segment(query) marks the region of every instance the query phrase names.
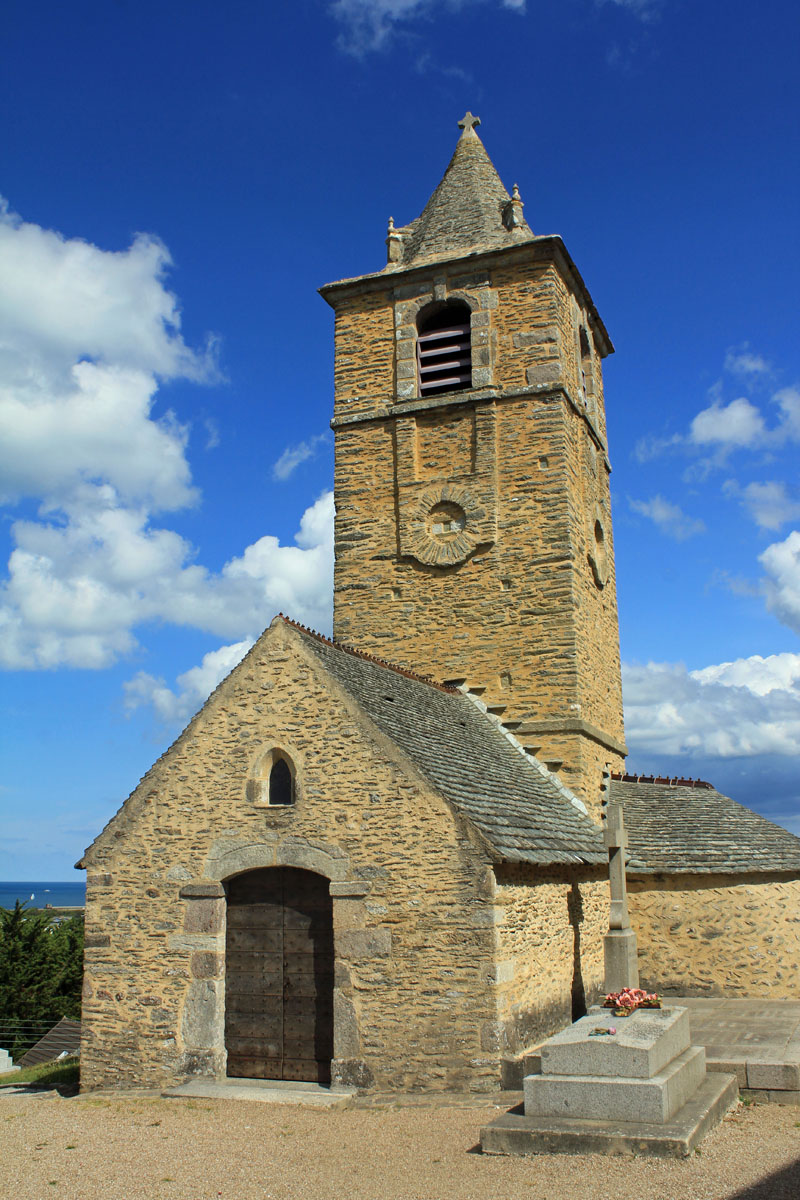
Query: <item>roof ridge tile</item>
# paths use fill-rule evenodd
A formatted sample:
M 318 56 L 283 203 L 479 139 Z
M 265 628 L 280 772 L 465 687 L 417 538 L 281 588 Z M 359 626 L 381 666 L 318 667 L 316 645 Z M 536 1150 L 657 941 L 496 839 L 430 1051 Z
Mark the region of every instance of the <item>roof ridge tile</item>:
M 392 671 L 401 676 L 427 685 L 447 693 L 453 694 L 459 692 L 456 687 L 436 681 L 431 677 L 419 674 L 390 661 L 360 650 L 349 644 L 339 642 L 327 637 L 319 632 L 294 620 L 281 612 L 276 614 L 283 622 L 340 652 L 348 654 Z

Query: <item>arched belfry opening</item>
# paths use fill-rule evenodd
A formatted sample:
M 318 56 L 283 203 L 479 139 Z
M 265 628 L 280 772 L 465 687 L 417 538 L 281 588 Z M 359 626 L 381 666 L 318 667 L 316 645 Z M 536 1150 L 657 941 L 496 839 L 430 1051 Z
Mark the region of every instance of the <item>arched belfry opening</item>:
M 430 304 L 420 311 L 417 320 L 417 368 L 419 395 L 426 396 L 470 388 L 472 383 L 471 328 L 471 310 L 464 301 L 454 300 Z
M 228 880 L 225 885 L 227 901 L 225 1036 L 228 1077 L 315 1081 L 322 1084 L 330 1083 L 333 1048 L 333 987 L 334 953 L 332 906 L 328 879 L 313 872 L 293 867 L 270 867 L 247 871 Z

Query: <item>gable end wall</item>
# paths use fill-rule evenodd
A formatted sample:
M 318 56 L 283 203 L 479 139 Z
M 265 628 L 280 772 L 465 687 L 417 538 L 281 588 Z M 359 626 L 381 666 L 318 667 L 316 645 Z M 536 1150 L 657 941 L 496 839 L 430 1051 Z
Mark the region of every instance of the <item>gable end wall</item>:
M 211 699 L 185 735 L 155 766 L 88 855 L 87 922 L 82 1071 L 83 1087 L 159 1087 L 193 1075 L 224 1075 L 223 1051 L 225 907 L 218 881 L 232 870 L 283 863 L 306 867 L 332 877 L 336 962 L 334 1052 L 334 1079 L 366 1088 L 496 1088 L 499 1058 L 492 1049 L 496 1012 L 493 970 L 495 912 L 489 863 L 476 836 L 394 752 L 285 626 L 273 627 Z M 272 809 L 246 799 L 247 776 L 270 744 L 292 749 L 300 787 L 294 808 Z

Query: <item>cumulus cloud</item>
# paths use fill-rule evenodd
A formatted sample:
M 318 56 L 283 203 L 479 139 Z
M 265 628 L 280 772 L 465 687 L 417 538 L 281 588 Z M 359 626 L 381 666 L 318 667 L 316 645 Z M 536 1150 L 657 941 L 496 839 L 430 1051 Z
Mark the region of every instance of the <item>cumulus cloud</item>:
M 279 607 L 323 628 L 330 622 L 333 498 L 327 492 L 305 512 L 293 545 L 282 545 L 274 535 L 261 538 L 214 574 L 195 562 L 195 548 L 176 532 L 153 523 L 155 514 L 172 512 L 198 502 L 186 455 L 187 431 L 172 415 L 154 418 L 153 407 L 161 381 L 180 378 L 204 382 L 218 377 L 209 348 L 196 352 L 181 338 L 178 302 L 164 284 L 170 256 L 159 240 L 140 234 L 126 251 L 110 252 L 22 221 L 3 207 L 0 211 L 0 420 L 0 476 L 5 504 L 34 500 L 39 510 L 10 524 L 13 547 L 0 591 L 0 664 L 11 668 L 104 667 L 136 647 L 136 626 L 153 621 L 189 626 L 235 640 L 256 636 Z
M 800 517 L 800 503 L 792 498 L 788 493 L 786 484 L 780 481 L 752 482 L 742 488 L 734 480 L 727 482 L 723 490 L 725 494 L 739 498 L 744 508 L 760 528 L 770 530 L 777 530 L 786 523 Z
M 0 444 L 1 500 L 7 503 L 26 497 L 44 498 L 47 508 L 70 508 L 83 485 L 104 481 L 123 502 L 145 502 L 151 510 L 175 510 L 195 501 L 185 450 L 187 431 L 171 416 L 156 421 L 149 416 L 158 385 L 154 375 L 125 365 L 83 362 L 71 364 L 68 380 L 58 381 L 44 370 L 26 384 L 0 380 L 0 422 L 4 431 Z
M 305 441 L 287 447 L 273 466 L 272 475 L 274 480 L 282 482 L 288 479 L 301 464 L 316 456 L 322 446 L 330 442 L 330 436 L 326 433 L 321 433 Z
M 141 671 L 131 680 L 124 684 L 126 708 L 131 711 L 144 706 L 151 706 L 159 719 L 166 725 L 184 722 L 198 710 L 216 687 L 238 664 L 254 643 L 252 638 L 221 647 L 204 655 L 201 663 L 178 676 L 176 689 L 170 689 L 165 680 Z
M 205 379 L 215 368 L 212 345 L 201 354 L 187 346 L 180 333 L 180 313 L 176 297 L 163 285 L 171 260 L 165 245 L 152 235 L 139 233 L 126 251 L 108 252 L 80 239 L 67 239 L 57 232 L 26 222 L 10 211 L 7 202 L 0 199 L 0 257 L 4 263 L 0 281 L 0 322 L 5 376 L 13 366 L 17 380 L 32 378 L 45 366 L 57 375 L 69 374 L 72 364 L 85 358 L 133 368 L 165 378 Z
M 145 503 L 154 510 L 177 509 L 195 500 L 185 454 L 186 430 L 169 414 L 156 421 L 150 416 L 159 380 L 186 378 L 201 382 L 216 378 L 217 371 L 211 346 L 199 352 L 186 345 L 180 333 L 180 315 L 176 298 L 164 285 L 170 257 L 162 242 L 140 234 L 126 251 L 111 252 L 23 221 L 0 202 L 0 412 L 0 476 L 4 503 L 30 497 L 44 500 L 47 506 L 68 505 L 75 486 L 101 481 L 112 486 L 124 501 Z
M 667 501 L 659 494 L 649 500 L 643 501 L 628 499 L 632 510 L 649 519 L 666 535 L 678 541 L 683 541 L 690 537 L 705 531 L 705 525 L 702 520 L 689 517 L 678 506 Z
M 800 654 L 785 653 L 766 657 L 754 656 L 690 672 L 681 664 L 656 663 L 626 664 L 623 670 L 626 734 L 631 751 L 638 756 L 672 756 L 727 759 L 762 755 L 797 756 L 800 751 Z
M 789 387 L 779 390 L 773 397 L 773 401 L 778 407 L 780 414 L 777 430 L 780 440 L 800 442 L 800 389 L 796 387 Z
M 766 572 L 764 583 L 767 606 L 779 620 L 800 635 L 800 532 L 794 530 L 783 542 L 773 543 L 760 556 L 760 561 Z
M 691 423 L 688 438 L 689 443 L 701 447 L 715 447 L 726 452 L 734 448 L 751 447 L 763 444 L 767 436 L 767 430 L 761 411 L 746 398 L 742 397 L 725 404 L 718 400 L 695 416 Z
M 717 398 L 710 406 L 697 414 L 691 423 L 687 439 L 690 446 L 717 451 L 717 462 L 721 462 L 735 449 L 780 448 L 788 443 L 800 441 L 800 390 L 794 387 L 780 389 L 772 397 L 772 403 L 778 410 L 777 420 L 769 426 L 761 409 L 746 397 L 739 397 L 726 404 Z
M 135 627 L 152 620 L 190 627 L 223 636 L 251 637 L 260 632 L 279 609 L 323 630 L 330 626 L 333 559 L 333 494 L 327 491 L 304 513 L 293 545 L 282 545 L 276 536 L 266 535 L 225 564 L 218 574 L 192 562 L 193 547 L 173 531 L 148 527 L 146 512 L 117 506 L 112 490 L 99 488 L 100 496 L 87 497 L 86 507 L 63 524 L 21 521 L 13 527 L 18 546 L 10 557 L 8 581 L 0 597 L 0 664 L 14 668 L 104 667 L 136 647 Z
M 773 453 L 792 443 L 800 442 L 800 388 L 791 385 L 773 392 L 766 407 L 754 402 L 749 395 L 740 395 L 729 401 L 723 398 L 724 384 L 721 378 L 708 391 L 709 404 L 695 415 L 686 431 L 661 435 L 650 434 L 640 438 L 634 449 L 634 458 L 644 464 L 671 450 L 703 456 L 699 461 L 701 472 L 725 465 L 733 452 L 763 450 Z M 776 374 L 773 365 L 746 344 L 729 349 L 724 360 L 724 370 L 750 391 L 758 390 Z

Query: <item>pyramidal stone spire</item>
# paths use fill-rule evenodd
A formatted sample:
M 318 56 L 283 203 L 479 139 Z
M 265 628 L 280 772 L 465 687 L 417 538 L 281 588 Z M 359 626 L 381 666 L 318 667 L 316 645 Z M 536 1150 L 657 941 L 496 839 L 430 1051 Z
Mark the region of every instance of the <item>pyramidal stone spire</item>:
M 462 131 L 453 155 L 441 181 L 418 218 L 406 226 L 390 229 L 389 268 L 395 269 L 474 252 L 496 249 L 534 238 L 533 233 L 522 215 L 522 204 L 516 184 L 513 197 L 506 190 L 476 131 L 481 119 L 468 111 L 458 124 Z

